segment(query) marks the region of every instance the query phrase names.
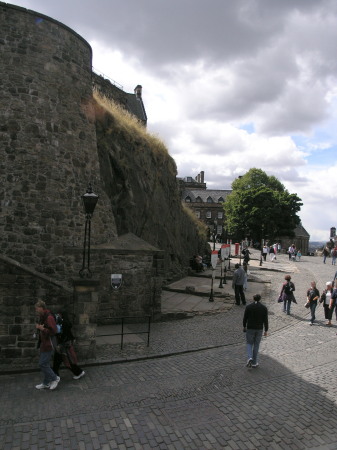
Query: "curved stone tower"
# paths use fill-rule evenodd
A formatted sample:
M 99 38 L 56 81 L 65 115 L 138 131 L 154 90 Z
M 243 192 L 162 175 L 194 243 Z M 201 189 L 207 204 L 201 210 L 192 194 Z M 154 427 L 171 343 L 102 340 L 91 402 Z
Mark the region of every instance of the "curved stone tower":
M 91 47 L 83 38 L 61 23 L 35 12 L 0 2 L 0 147 L 1 151 L 0 168 L 0 251 L 21 263 L 28 264 L 42 272 L 51 273 L 64 270 L 64 247 L 82 247 L 84 217 L 80 196 L 86 192 L 87 185 L 91 181 L 94 191 L 100 196 L 92 224 L 92 244 L 107 243 L 117 233 L 110 203 L 104 191 L 100 177 L 94 118 L 91 113 L 92 82 Z

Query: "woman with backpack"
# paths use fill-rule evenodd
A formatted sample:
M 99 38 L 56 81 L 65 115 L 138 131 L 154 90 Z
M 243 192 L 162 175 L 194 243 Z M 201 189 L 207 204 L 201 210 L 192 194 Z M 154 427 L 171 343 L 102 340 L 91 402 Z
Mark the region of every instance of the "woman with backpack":
M 294 283 L 289 280 L 291 280 L 291 276 L 286 274 L 285 279 L 286 281 L 283 283 L 279 298 L 283 301 L 283 311 L 287 313 L 287 315 L 290 315 L 290 311 L 291 305 L 292 302 L 297 303 L 293 293 L 295 291 L 295 287 Z
M 62 320 L 62 331 L 58 335 L 58 344 L 57 349 L 54 354 L 53 366 L 53 370 L 55 374 L 59 375 L 59 371 L 62 361 L 68 369 L 72 371 L 73 375 L 73 379 L 78 379 L 82 378 L 85 374 L 84 370 L 78 366 L 77 357 L 73 345 L 74 337 L 71 330 L 72 325 L 66 312 L 62 312 L 58 313 Z

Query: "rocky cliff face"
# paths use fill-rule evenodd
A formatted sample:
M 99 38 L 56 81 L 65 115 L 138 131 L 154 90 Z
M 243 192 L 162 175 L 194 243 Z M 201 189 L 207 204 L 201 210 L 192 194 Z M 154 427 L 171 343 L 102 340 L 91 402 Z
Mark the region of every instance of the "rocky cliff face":
M 176 179 L 176 165 L 162 142 L 157 138 L 146 132 L 145 128 L 129 115 L 124 113 L 120 108 L 96 94 L 94 102 L 94 108 L 96 112 L 96 134 L 101 176 L 107 196 L 109 197 L 117 228 L 118 235 L 130 232 L 152 244 L 165 252 L 165 262 L 169 277 L 181 275 L 188 264 L 189 258 L 195 253 L 202 253 L 206 251 L 206 238 L 204 230 L 194 217 L 182 205 Z

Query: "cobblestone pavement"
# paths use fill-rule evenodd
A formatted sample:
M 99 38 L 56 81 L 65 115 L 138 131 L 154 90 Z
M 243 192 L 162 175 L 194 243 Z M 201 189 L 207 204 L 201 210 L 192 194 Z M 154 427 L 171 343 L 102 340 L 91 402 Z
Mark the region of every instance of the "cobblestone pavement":
M 304 307 L 306 289 L 314 278 L 320 290 L 334 274 L 336 268 L 328 264 L 324 265 L 320 258 L 308 257 L 297 263 L 290 262 L 284 254 L 274 262 L 250 267 L 257 279 L 268 281 L 263 295 L 270 312 L 270 336 L 262 340 L 260 354 L 260 368 L 247 370 L 242 321 L 243 307 L 234 306 L 226 313 L 197 316 L 191 319 L 153 324 L 150 348 L 138 346 L 128 348 L 114 357 L 130 361 L 85 367 L 86 376 L 76 382 L 65 370 L 61 372 L 61 382 L 55 391 L 38 391 L 33 386 L 41 381 L 39 373 L 24 373 L 1 376 L 0 449 L 240 449 L 337 449 L 336 413 L 337 387 L 336 321 L 333 327 L 326 327 L 322 307 L 317 308 L 317 325 L 310 327 L 308 312 Z M 291 316 L 284 315 L 276 301 L 285 273 L 290 273 L 296 286 L 297 305 L 293 306 Z

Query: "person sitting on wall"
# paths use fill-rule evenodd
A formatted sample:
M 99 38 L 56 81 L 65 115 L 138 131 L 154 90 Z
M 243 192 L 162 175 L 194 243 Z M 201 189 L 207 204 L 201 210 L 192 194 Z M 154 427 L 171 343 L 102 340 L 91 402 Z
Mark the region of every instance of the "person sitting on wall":
M 198 269 L 198 271 L 203 271 L 204 269 L 203 259 L 200 255 L 196 255 L 195 259 Z
M 190 264 L 192 269 L 197 271 L 198 272 L 202 271 L 203 270 L 202 257 L 198 255 L 193 255 L 193 257 L 191 260 Z

